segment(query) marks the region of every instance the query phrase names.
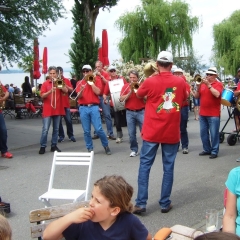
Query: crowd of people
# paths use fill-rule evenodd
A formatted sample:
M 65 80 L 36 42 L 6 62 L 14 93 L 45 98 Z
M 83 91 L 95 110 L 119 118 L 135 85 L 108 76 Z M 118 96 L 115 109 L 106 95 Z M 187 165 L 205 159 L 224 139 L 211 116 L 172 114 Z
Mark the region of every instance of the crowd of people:
M 127 239 L 151 239 L 150 235 L 140 220 L 130 213 L 139 214 L 146 212 L 147 206 L 150 170 L 155 160 L 159 146 L 161 145 L 163 172 L 162 184 L 159 202 L 162 213 L 167 213 L 172 209 L 173 205 L 170 198 L 172 190 L 174 175 L 174 167 L 176 156 L 181 144 L 183 154 L 189 154 L 189 142 L 187 128 L 189 109 L 189 95 L 193 95 L 195 120 L 199 120 L 201 141 L 203 150 L 198 156 L 207 156 L 211 159 L 217 158 L 219 153 L 219 133 L 221 110 L 221 96 L 224 86 L 217 78 L 218 74 L 216 67 L 210 67 L 207 71 L 205 77 L 201 78 L 201 83 L 188 84 L 182 70 L 178 68 L 172 71 L 173 63 L 173 57 L 171 53 L 166 51 L 161 51 L 156 60 L 157 70 L 142 82 L 139 78 L 139 74 L 136 70 L 132 70 L 128 73 L 130 81 L 128 82 L 121 76 L 117 75 L 116 67 L 111 64 L 105 72 L 102 62 L 96 60 L 94 72 L 90 64 L 85 64 L 81 68 L 83 78 L 79 81 L 64 78 L 62 67 L 51 66 L 48 70 L 48 76 L 42 85 L 39 93 L 43 103 L 42 120 L 43 124 L 40 142 L 39 154 L 44 154 L 47 146 L 47 138 L 50 126 L 52 121 L 52 134 L 50 151 L 61 151 L 56 144 L 64 141 L 65 135 L 62 123 L 62 116 L 66 123 L 67 134 L 70 141 L 76 142 L 74 135 L 70 112 L 69 95 L 72 91 L 76 91 L 75 96 L 77 100 L 86 149 L 90 152 L 94 150 L 93 139 L 100 139 L 104 150 L 107 155 L 113 154 L 109 147 L 109 140 L 116 140 L 116 143 L 122 143 L 123 135 L 121 124 L 121 111 L 114 104 L 114 96 L 111 90 L 111 82 L 117 80 L 121 87 L 118 102 L 125 105 L 127 126 L 129 137 L 130 157 L 135 157 L 140 153 L 137 196 L 135 204 L 132 209 L 130 203 L 133 191 L 132 187 L 120 176 L 107 176 L 97 181 L 94 186 L 89 206 L 85 209 L 80 209 L 50 224 L 44 233 L 44 239 L 58 239 L 63 236 L 67 239 L 79 238 L 79 234 L 86 234 L 86 229 L 91 229 L 92 237 L 87 239 L 96 239 L 96 236 L 111 237 L 124 229 Z M 223 223 L 223 231 L 240 235 L 240 223 L 238 215 L 238 185 L 239 168 L 230 172 L 226 185 L 228 189 L 228 201 Z M 0 149 L 3 157 L 8 158 L 12 157 L 7 147 L 7 132 L 3 116 L 0 109 Z M 25 78 L 22 88 L 25 96 L 32 94 L 29 79 Z M 5 101 L 9 96 L 9 91 L 2 85 L 3 96 L 0 96 L 0 102 Z M 114 107 L 114 120 L 116 128 L 116 138 L 114 134 L 110 107 Z M 106 134 L 103 129 L 99 107 L 101 108 L 106 122 Z M 142 141 L 141 149 L 137 140 L 137 126 L 140 130 Z M 91 124 L 94 128 L 93 137 L 91 131 Z M 205 239 L 219 239 L 217 238 L 201 238 Z M 101 231 L 111 229 L 111 231 Z

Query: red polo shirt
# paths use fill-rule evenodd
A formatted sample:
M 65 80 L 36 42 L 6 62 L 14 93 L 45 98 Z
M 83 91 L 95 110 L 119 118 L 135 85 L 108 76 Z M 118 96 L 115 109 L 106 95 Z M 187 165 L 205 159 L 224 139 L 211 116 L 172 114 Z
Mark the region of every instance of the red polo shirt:
M 199 91 L 200 105 L 200 110 L 199 114 L 202 116 L 211 116 L 220 117 L 221 111 L 221 96 L 223 89 L 223 84 L 220 82 L 216 80 L 212 83 L 211 82 L 212 87 L 218 91 L 220 92 L 220 94 L 218 98 L 217 98 L 212 94 L 210 89 L 204 84 L 201 84 Z
M 46 117 L 60 115 L 65 115 L 65 110 L 63 104 L 62 93 L 61 95 L 62 90 L 60 89 L 56 89 L 56 95 L 51 93 L 45 98 L 43 100 L 43 117 Z M 49 79 L 42 84 L 41 89 L 41 95 L 51 90 L 52 88 L 52 81 Z M 50 105 L 53 105 L 56 103 L 56 108 L 54 108 Z M 56 97 L 56 102 L 55 100 L 55 95 Z M 53 100 L 52 98 L 53 96 Z
M 145 108 L 144 98 L 139 98 L 137 97 L 135 92 L 133 90 L 131 94 L 129 97 L 125 102 L 125 108 L 131 110 L 139 110 Z M 131 84 L 132 83 L 126 83 L 122 88 L 120 96 L 128 94 L 130 92 Z
M 147 141 L 151 142 L 160 143 L 165 143 L 172 144 L 180 142 L 180 110 L 184 101 L 187 97 L 186 92 L 186 85 L 183 79 L 179 77 L 175 76 L 170 72 L 163 72 L 157 75 L 146 79 L 141 85 L 137 92 L 137 96 L 142 97 L 147 97 L 144 119 L 142 130 L 142 138 Z
M 70 108 L 69 97 L 68 91 L 67 93 L 65 93 L 61 91 L 61 93 L 63 101 L 63 106 L 66 108 Z M 63 81 L 64 81 L 66 85 L 72 88 L 72 86 L 70 80 L 67 78 L 63 77 Z
M 105 85 L 106 85 L 104 81 L 102 80 L 100 76 L 96 75 L 96 79 L 99 81 L 100 80 L 102 85 L 101 88 L 100 96 L 102 96 L 104 91 Z M 102 69 L 101 74 L 106 80 L 109 80 L 110 78 L 109 74 L 105 71 L 103 70 Z
M 83 79 L 84 80 L 79 81 L 76 88 L 76 90 L 77 94 L 80 90 L 81 86 L 85 86 L 82 97 L 79 97 L 78 99 L 78 103 L 81 104 L 85 105 L 90 104 L 99 104 L 100 102 L 98 95 L 95 94 L 92 89 L 92 86 L 90 85 Z M 96 78 L 95 82 L 96 88 L 97 86 L 100 90 L 102 87 L 102 83 L 100 79 L 98 78 Z

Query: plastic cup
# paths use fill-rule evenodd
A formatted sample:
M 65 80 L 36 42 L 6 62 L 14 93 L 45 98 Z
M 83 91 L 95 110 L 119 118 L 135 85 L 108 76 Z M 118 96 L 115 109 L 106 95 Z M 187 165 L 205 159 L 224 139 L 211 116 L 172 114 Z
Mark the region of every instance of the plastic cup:
M 210 209 L 206 211 L 206 232 L 212 232 L 217 230 L 218 224 L 218 211 L 214 209 Z

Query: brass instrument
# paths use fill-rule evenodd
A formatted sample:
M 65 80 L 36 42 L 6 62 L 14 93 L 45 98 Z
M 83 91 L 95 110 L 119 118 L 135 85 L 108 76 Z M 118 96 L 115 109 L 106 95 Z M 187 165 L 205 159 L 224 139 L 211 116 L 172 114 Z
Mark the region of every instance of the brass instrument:
M 82 79 L 84 80 L 88 83 L 85 84 L 81 86 L 83 86 L 82 90 L 78 92 L 77 96 L 74 98 L 73 99 L 72 95 L 76 90 L 78 86 L 78 84 L 76 87 L 71 93 L 69 96 L 70 99 L 75 100 L 76 100 L 85 88 L 87 85 L 87 84 L 92 85 L 94 82 L 95 84 L 96 78 L 94 74 L 88 74 Z
M 65 83 L 61 75 L 60 71 L 59 70 L 57 78 L 53 78 L 52 81 L 52 88 L 54 87 L 58 89 L 63 89 L 65 87 Z M 51 105 L 55 110 L 57 102 L 56 99 L 56 90 L 53 90 L 52 92 L 51 101 Z
M 138 82 L 132 82 L 131 85 L 132 92 L 133 91 L 136 93 L 140 86 L 140 83 Z
M 152 75 L 153 73 L 158 71 L 158 69 L 156 63 L 157 62 L 148 62 L 144 67 L 144 73 L 146 77 L 148 77 Z
M 5 93 L 4 93 L 2 85 L 0 83 L 0 97 L 4 97 L 5 95 Z M 5 105 L 5 101 L 1 102 L 0 103 L 0 110 L 4 109 Z
M 195 78 L 194 76 L 194 81 L 195 81 L 197 85 L 201 84 L 203 79 L 199 74 L 196 74 Z

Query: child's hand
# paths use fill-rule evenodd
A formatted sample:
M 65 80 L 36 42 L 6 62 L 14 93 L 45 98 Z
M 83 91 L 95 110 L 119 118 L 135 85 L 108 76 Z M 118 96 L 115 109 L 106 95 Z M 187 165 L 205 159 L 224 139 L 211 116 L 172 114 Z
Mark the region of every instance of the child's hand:
M 72 223 L 81 223 L 89 220 L 93 217 L 94 213 L 94 211 L 88 207 L 83 207 L 85 208 L 80 208 L 73 212 L 69 214 L 69 216 L 71 219 Z

